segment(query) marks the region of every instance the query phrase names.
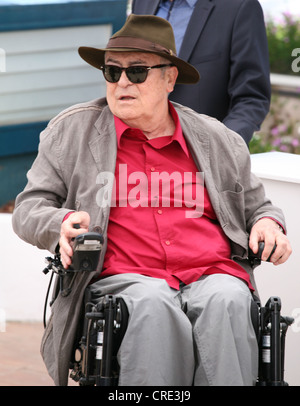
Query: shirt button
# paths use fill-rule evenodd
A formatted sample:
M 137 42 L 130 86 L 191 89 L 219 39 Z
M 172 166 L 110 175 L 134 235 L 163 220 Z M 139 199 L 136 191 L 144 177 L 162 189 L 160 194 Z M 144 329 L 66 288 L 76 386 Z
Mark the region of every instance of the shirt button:
M 155 171 L 155 167 L 151 167 L 150 169 L 153 173 Z
M 161 215 L 162 213 L 162 209 L 161 211 L 160 209 L 156 212 Z
M 165 243 L 168 247 L 171 243 L 169 240 L 166 240 Z

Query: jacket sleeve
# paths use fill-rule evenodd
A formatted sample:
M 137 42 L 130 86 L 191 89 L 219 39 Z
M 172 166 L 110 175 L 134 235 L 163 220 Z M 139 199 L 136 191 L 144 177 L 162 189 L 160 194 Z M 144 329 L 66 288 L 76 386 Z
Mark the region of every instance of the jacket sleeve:
M 225 125 L 242 136 L 248 144 L 253 135 L 253 131 L 259 130 L 260 126 L 269 110 L 271 90 L 267 39 L 263 14 L 262 9 L 258 1 L 247 0 L 242 2 L 235 19 L 232 33 L 231 56 L 231 64 L 230 79 L 228 88 L 230 99 L 231 100 L 228 114 L 223 121 Z
M 55 141 L 55 130 L 47 128 L 41 134 L 38 154 L 32 166 L 27 175 L 28 182 L 24 190 L 17 196 L 15 208 L 12 219 L 13 229 L 20 238 L 29 243 L 36 246 L 41 249 L 46 249 L 53 253 L 57 245 L 59 238 L 62 220 L 69 210 L 62 208 L 67 192 L 62 176 L 57 155 L 57 147 Z
M 246 230 L 249 234 L 253 226 L 258 220 L 265 217 L 269 217 L 273 219 L 285 228 L 286 228 L 284 215 L 281 209 L 272 204 L 271 200 L 266 196 L 264 187 L 261 181 L 251 170 L 251 158 L 247 147 L 243 140 L 237 136 L 233 136 L 231 131 L 227 130 L 230 134 L 229 140 L 232 143 L 231 148 L 235 155 L 237 167 L 237 172 L 239 175 L 239 181 L 244 190 L 244 202 L 245 212 Z

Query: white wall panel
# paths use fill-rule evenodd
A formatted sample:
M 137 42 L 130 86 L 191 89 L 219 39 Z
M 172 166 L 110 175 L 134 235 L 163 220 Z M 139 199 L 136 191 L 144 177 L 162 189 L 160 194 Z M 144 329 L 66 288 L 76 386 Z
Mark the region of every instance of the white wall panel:
M 255 271 L 255 278 L 263 306 L 270 296 L 280 296 L 282 304 L 282 316 L 291 316 L 295 318 L 295 323 L 288 329 L 286 340 L 285 367 L 285 380 L 292 386 L 300 386 L 300 293 L 300 261 L 299 238 L 300 220 L 299 216 L 300 194 L 300 155 L 278 152 L 270 152 L 268 153 L 255 154 L 251 156 L 252 166 L 252 171 L 261 178 L 266 191 L 266 195 L 270 198 L 273 204 L 279 207 L 283 210 L 286 219 L 287 229 L 287 234 L 291 243 L 293 250 L 292 254 L 286 263 L 278 266 L 264 262 Z
M 89 26 L 6 32 L 0 33 L 0 47 L 5 50 L 6 58 L 6 72 L 0 74 L 0 125 L 7 125 L 48 120 L 65 108 L 77 103 L 104 96 L 105 92 L 105 82 L 100 71 L 90 66 L 81 59 L 77 51 L 79 46 L 105 47 L 108 40 L 111 35 L 111 25 L 100 25 L 98 26 Z

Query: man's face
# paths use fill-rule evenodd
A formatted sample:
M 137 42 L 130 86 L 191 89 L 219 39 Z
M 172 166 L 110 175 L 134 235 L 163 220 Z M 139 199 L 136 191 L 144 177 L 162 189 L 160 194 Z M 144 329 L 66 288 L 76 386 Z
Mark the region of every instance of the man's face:
M 113 83 L 107 82 L 107 100 L 112 113 L 118 117 L 128 125 L 134 127 L 142 129 L 146 125 L 149 120 L 158 119 L 169 110 L 167 103 L 169 93 L 173 90 L 177 75 L 177 68 L 173 67 L 167 67 L 163 72 L 162 69 L 153 69 L 149 71 L 145 82 L 136 84 L 132 83 L 127 77 L 125 71 L 123 71 L 118 83 Z M 164 63 L 159 56 L 152 54 L 136 52 L 111 52 L 107 51 L 105 57 L 105 65 L 115 65 L 120 67 L 141 66 L 154 66 Z

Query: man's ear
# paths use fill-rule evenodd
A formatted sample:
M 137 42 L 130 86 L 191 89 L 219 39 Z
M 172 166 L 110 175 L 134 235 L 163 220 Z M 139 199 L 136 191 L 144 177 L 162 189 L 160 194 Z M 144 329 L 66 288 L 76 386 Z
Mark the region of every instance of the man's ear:
M 171 93 L 174 89 L 175 84 L 178 76 L 178 71 L 177 67 L 173 66 L 172 66 L 168 68 L 167 69 L 167 73 L 166 71 L 168 82 L 168 92 Z

